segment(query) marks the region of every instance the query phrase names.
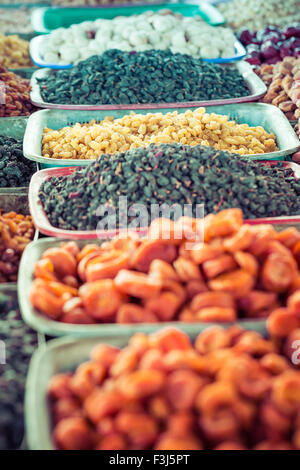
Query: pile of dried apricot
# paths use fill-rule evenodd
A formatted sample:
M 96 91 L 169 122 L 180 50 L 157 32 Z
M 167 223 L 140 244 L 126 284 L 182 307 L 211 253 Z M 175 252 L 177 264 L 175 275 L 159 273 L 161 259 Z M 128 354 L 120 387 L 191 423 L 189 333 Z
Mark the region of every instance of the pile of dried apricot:
M 45 251 L 41 259 L 35 264 L 34 279 L 30 292 L 31 303 L 38 311 L 54 320 L 73 324 L 162 322 L 178 320 L 184 322 L 233 322 L 240 318 L 266 319 L 272 311 L 274 318 L 272 328 L 286 328 L 287 323 L 298 326 L 300 315 L 299 305 L 300 287 L 300 233 L 291 227 L 278 234 L 271 225 L 253 225 L 243 224 L 242 212 L 238 209 L 229 209 L 214 215 L 207 215 L 203 224 L 195 219 L 182 218 L 175 222 L 165 219 L 156 219 L 150 226 L 147 239 L 139 239 L 136 234 L 128 233 L 126 238 L 118 237 L 101 245 L 89 244 L 80 249 L 76 242 L 69 242 Z M 199 242 L 202 226 L 204 224 L 204 242 Z
M 234 449 L 279 450 L 300 449 L 300 372 L 293 357 L 293 343 L 300 340 L 300 329 L 296 330 L 283 340 L 278 338 L 265 339 L 258 333 L 233 326 L 226 330 L 219 326 L 214 326 L 200 333 L 193 346 L 187 334 L 172 328 L 162 330 L 149 336 L 139 332 L 131 338 L 127 347 L 121 349 L 101 343 L 92 351 L 90 360 L 79 365 L 74 373 L 62 373 L 53 377 L 49 385 L 49 393 L 54 427 L 53 439 L 57 448 L 65 450 L 138 450 L 142 449 L 169 450 Z

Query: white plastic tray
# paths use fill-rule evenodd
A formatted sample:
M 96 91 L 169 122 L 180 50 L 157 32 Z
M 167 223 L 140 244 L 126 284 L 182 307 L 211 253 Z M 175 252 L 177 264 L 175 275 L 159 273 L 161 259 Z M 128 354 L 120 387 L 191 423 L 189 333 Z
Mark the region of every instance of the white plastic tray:
M 239 73 L 243 78 L 249 90 L 249 94 L 246 96 L 236 98 L 222 99 L 207 101 L 200 101 L 169 103 L 133 104 L 105 104 L 93 105 L 89 104 L 85 105 L 71 104 L 59 104 L 47 102 L 44 101 L 41 94 L 41 90 L 37 80 L 38 79 L 47 77 L 51 71 L 51 68 L 40 69 L 33 74 L 31 81 L 31 90 L 30 97 L 33 104 L 38 107 L 53 109 L 76 110 L 100 110 L 123 109 L 147 109 L 155 107 L 159 108 L 190 107 L 194 107 L 229 104 L 250 102 L 259 100 L 267 91 L 267 87 L 254 71 L 249 63 L 241 61 L 233 65 L 225 64 L 221 67 L 231 67 L 236 68 Z
M 73 64 L 66 64 L 64 65 L 55 63 L 51 64 L 45 61 L 42 56 L 40 52 L 40 46 L 44 39 L 46 35 L 39 35 L 30 40 L 30 53 L 31 59 L 34 64 L 39 67 L 45 67 L 53 69 L 69 69 L 73 67 Z M 213 63 L 226 63 L 238 61 L 243 59 L 246 55 L 246 51 L 244 47 L 240 41 L 236 40 L 234 45 L 235 49 L 235 53 L 233 56 L 225 58 L 215 58 L 203 59 L 204 62 Z

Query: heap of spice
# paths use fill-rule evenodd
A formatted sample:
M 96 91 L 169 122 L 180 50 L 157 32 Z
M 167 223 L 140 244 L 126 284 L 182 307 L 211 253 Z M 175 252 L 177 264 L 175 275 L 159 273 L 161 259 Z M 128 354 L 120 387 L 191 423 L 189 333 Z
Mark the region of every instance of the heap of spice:
M 24 79 L 12 72 L 10 72 L 0 65 L 0 117 L 11 117 L 29 115 L 37 109 L 32 104 L 30 98 L 30 84 L 29 80 Z
M 53 71 L 45 77 L 37 80 L 40 86 L 41 94 L 45 102 L 61 104 L 135 104 L 192 101 L 202 101 L 235 98 L 249 95 L 249 90 L 242 77 L 235 68 L 225 67 L 215 64 L 209 64 L 186 54 L 172 53 L 171 51 L 153 50 L 135 53 L 122 51 L 116 49 L 107 51 L 101 55 L 92 57 L 79 63 L 70 70 Z
M 18 274 L 19 264 L 22 254 L 27 245 L 33 240 L 35 230 L 32 221 L 31 216 L 27 216 L 13 212 L 4 213 L 4 211 L 0 209 L 0 283 L 16 282 Z
M 30 58 L 29 51 L 29 42 L 22 39 L 19 36 L 15 35 L 6 36 L 0 33 L 0 66 L 13 69 L 13 68 L 32 67 L 33 65 Z
M 247 158 L 216 150 L 210 147 L 198 146 L 191 147 L 178 144 L 164 144 L 157 146 L 152 144 L 147 148 L 140 148 L 117 154 L 113 159 L 104 153 L 97 161 L 82 169 L 77 169 L 70 175 L 50 178 L 42 184 L 39 194 L 43 207 L 52 225 L 61 229 L 78 230 L 95 230 L 100 218 L 95 214 L 100 205 L 111 206 L 119 215 L 119 197 L 127 196 L 128 207 L 135 203 L 144 204 L 149 212 L 151 204 L 185 204 L 192 204 L 195 212 L 197 204 L 204 203 L 207 213 L 217 212 L 222 209 L 237 207 L 242 209 L 247 219 L 261 217 L 300 214 L 300 182 L 295 178 L 292 170 L 279 167 L 269 167 Z
M 174 222 L 166 218 L 156 219 L 151 223 L 146 238 L 139 238 L 137 233 L 129 232 L 101 245 L 89 244 L 80 249 L 74 241 L 55 245 L 45 251 L 34 267 L 34 280 L 30 290 L 30 301 L 37 311 L 55 321 L 92 324 L 97 323 L 151 323 L 172 321 L 193 322 L 234 322 L 241 318 L 263 319 L 269 317 L 276 331 L 286 316 L 286 327 L 291 324 L 296 328 L 300 328 L 300 292 L 299 288 L 300 244 L 300 232 L 292 227 L 277 233 L 271 225 L 251 225 L 243 223 L 243 216 L 240 209 L 228 209 L 215 214 L 209 214 L 204 220 L 182 217 Z
M 23 155 L 23 144 L 22 140 L 16 140 L 16 139 L 4 136 L 0 136 L 0 187 L 21 187 L 28 186 L 32 175 L 33 175 L 36 169 L 35 163 L 27 159 Z
M 250 155 L 268 153 L 278 150 L 275 135 L 266 131 L 262 126 L 251 127 L 247 124 L 239 124 L 234 121 L 230 121 L 228 115 L 208 114 L 204 107 L 180 113 L 179 112 L 136 114 L 132 112 L 118 119 L 108 116 L 98 123 L 94 120 L 87 124 L 76 123 L 75 125 L 56 130 L 45 128 L 42 140 L 42 155 L 47 158 L 64 159 L 95 159 L 104 153 L 113 154 L 136 148 L 149 146 L 150 144 L 179 143 L 194 146 L 198 144 L 213 147 L 219 150 L 225 150 L 243 155 Z
M 17 302 L 11 295 L 0 294 L 0 338 L 5 346 L 5 365 L 0 360 L 0 450 L 16 449 L 20 447 L 24 436 L 24 395 L 27 372 L 29 362 L 34 351 L 37 346 L 37 335 L 34 331 L 25 326 L 20 313 Z
M 281 341 L 269 336 L 265 338 L 259 333 L 234 326 L 226 330 L 217 325 L 200 333 L 193 343 L 185 333 L 175 328 L 160 330 L 150 335 L 140 333 L 133 335 L 124 349 L 108 344 L 99 344 L 91 350 L 89 360 L 78 365 L 75 371 L 62 371 L 50 380 L 48 390 L 53 421 L 53 442 L 60 450 L 113 450 L 152 449 L 157 451 L 166 450 L 300 450 L 300 371 L 291 359 L 293 341 L 300 339 L 300 330 L 288 335 Z

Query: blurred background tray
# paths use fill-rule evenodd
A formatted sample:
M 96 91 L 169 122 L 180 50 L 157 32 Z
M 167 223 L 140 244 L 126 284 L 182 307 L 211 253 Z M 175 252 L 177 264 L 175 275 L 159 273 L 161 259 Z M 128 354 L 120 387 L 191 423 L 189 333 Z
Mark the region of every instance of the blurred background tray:
M 169 9 L 175 13 L 179 13 L 185 16 L 189 16 L 200 15 L 208 24 L 216 26 L 224 23 L 224 18 L 220 12 L 214 7 L 206 2 L 200 2 L 179 3 L 157 2 L 154 4 L 142 4 L 144 5 L 128 4 L 131 6 L 118 6 L 118 5 L 101 8 L 77 7 L 66 8 L 64 7 L 40 8 L 33 11 L 31 18 L 31 23 L 34 31 L 41 33 L 48 33 L 55 29 L 63 27 L 66 28 L 73 24 L 77 24 L 86 21 L 93 21 L 100 18 L 107 19 L 111 19 L 117 16 L 128 16 L 140 14 L 150 10 L 156 12 L 163 9 Z

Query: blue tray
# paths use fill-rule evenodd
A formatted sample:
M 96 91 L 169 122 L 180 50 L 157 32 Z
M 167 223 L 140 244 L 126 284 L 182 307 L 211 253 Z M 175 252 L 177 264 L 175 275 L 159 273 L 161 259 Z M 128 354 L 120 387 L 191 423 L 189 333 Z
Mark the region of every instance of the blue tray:
M 30 42 L 30 54 L 32 62 L 37 66 L 43 68 L 48 68 L 57 70 L 58 69 L 71 69 L 73 66 L 73 64 L 60 65 L 58 64 L 53 64 L 45 62 L 41 56 L 40 51 L 40 44 L 44 39 L 46 35 L 40 35 L 33 38 Z M 231 57 L 225 58 L 203 59 L 204 62 L 212 63 L 216 63 L 220 64 L 233 62 L 241 60 L 246 56 L 246 51 L 243 45 L 236 39 L 235 46 L 235 55 Z

